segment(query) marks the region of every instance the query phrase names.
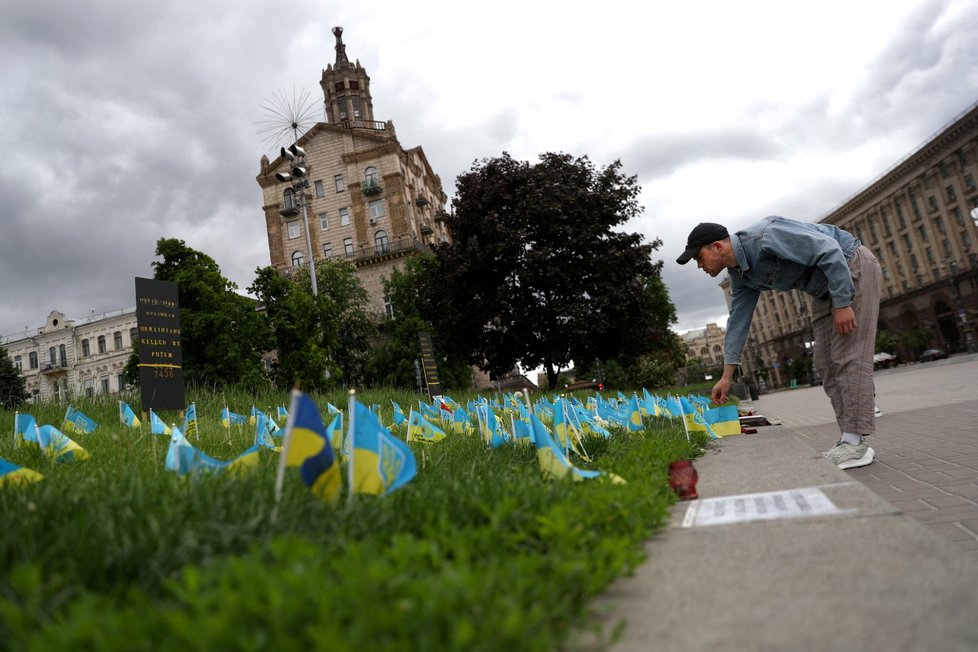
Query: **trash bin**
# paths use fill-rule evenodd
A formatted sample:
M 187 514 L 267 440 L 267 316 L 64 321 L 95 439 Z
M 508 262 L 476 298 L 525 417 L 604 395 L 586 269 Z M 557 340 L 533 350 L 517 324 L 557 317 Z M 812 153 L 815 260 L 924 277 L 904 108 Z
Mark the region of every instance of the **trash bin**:
M 798 385 L 797 380 L 798 379 L 791 379 L 790 384 L 790 388 L 792 389 L 796 389 Z
M 738 399 L 743 400 L 747 400 L 748 396 L 747 386 L 743 383 L 732 383 L 730 393 L 737 397 Z
M 759 390 L 758 386 L 754 384 L 749 384 L 748 388 L 751 400 L 754 401 L 758 400 L 759 396 Z

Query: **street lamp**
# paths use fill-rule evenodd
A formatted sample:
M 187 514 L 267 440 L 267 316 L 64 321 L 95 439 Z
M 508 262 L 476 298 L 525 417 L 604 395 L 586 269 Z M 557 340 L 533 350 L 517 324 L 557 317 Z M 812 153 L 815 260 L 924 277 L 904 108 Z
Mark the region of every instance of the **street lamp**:
M 282 158 L 289 161 L 292 165 L 290 173 L 280 172 L 275 175 L 280 182 L 290 183 L 293 191 L 293 198 L 298 194 L 300 207 L 302 211 L 312 290 L 314 296 L 318 295 L 317 281 L 312 249 L 308 215 L 308 203 L 306 199 L 306 190 L 309 186 L 308 174 L 309 169 L 305 160 L 306 153 L 303 148 L 294 143 L 287 148 L 283 147 L 279 150 Z

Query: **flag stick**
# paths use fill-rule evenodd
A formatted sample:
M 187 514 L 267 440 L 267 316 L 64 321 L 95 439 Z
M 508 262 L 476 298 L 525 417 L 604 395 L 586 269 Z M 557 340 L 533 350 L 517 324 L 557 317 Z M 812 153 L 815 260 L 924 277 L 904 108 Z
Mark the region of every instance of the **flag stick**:
M 283 491 L 284 475 L 291 438 L 294 421 L 294 416 L 297 410 L 297 404 L 300 394 L 299 389 L 293 389 L 292 391 L 289 415 L 287 419 L 286 430 L 284 437 L 278 465 L 274 489 L 274 504 L 270 519 L 273 526 L 277 519 L 278 509 Z
M 347 442 L 349 447 L 348 456 L 348 474 L 349 482 L 347 503 L 352 504 L 354 492 L 354 452 L 355 444 L 354 440 L 355 416 L 355 397 L 356 393 L 355 389 L 350 389 L 348 404 L 349 422 L 347 434 Z
M 688 425 L 685 418 L 685 413 L 681 401 L 677 394 L 676 399 L 679 406 L 681 420 L 683 424 L 686 436 L 688 442 L 690 442 L 690 438 L 689 434 Z

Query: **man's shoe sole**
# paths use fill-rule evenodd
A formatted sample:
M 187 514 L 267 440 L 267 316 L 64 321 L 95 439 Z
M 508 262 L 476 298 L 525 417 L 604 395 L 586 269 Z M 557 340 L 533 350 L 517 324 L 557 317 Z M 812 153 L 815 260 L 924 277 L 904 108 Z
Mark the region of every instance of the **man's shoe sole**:
M 861 458 L 847 460 L 838 464 L 838 468 L 844 470 L 866 466 L 874 462 L 875 458 L 875 450 L 868 446 L 866 453 Z

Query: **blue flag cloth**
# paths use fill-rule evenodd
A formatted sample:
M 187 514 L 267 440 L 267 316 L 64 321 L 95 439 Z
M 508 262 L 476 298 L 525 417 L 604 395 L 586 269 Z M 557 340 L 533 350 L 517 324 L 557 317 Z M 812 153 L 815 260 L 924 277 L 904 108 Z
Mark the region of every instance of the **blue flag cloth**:
M 380 495 L 388 493 L 406 484 L 416 475 L 417 469 L 415 456 L 407 444 L 392 435 L 366 407 L 354 399 L 354 414 L 350 417 L 353 455 L 353 475 L 351 486 L 353 492 Z
M 289 412 L 292 416 L 287 426 L 284 445 L 285 465 L 291 467 L 299 466 L 301 479 L 314 495 L 328 502 L 335 501 L 341 486 L 339 466 L 333 452 L 333 447 L 319 411 L 313 400 L 304 393 L 294 390 Z
M 183 427 L 183 432 L 185 437 L 195 436 L 199 436 L 198 423 L 195 403 L 191 403 L 191 405 L 186 409 Z
M 164 435 L 170 435 L 171 431 L 169 426 L 157 416 L 151 407 L 149 411 L 151 430 L 151 434 Z
M 237 457 L 229 461 L 218 460 L 204 453 L 192 445 L 177 427 L 172 427 L 171 432 L 171 443 L 165 461 L 165 469 L 176 472 L 178 476 L 202 472 L 234 472 L 255 467 L 258 461 L 258 446 L 251 446 Z
M 38 481 L 43 479 L 43 475 L 31 469 L 18 466 L 4 459 L 0 458 L 0 488 L 11 486 L 18 486 Z
M 62 427 L 62 431 L 66 433 L 80 433 L 87 434 L 92 432 L 98 427 L 97 423 L 81 411 L 69 405 L 65 417 Z
M 400 425 L 409 420 L 404 414 L 402 409 L 396 401 L 391 400 L 392 405 L 393 409 L 393 421 L 394 425 Z
M 125 401 L 120 401 L 119 404 L 120 416 L 120 420 L 122 424 L 128 427 L 138 428 L 140 425 L 140 421 L 130 406 Z
M 247 416 L 230 411 L 228 407 L 222 408 L 221 417 L 222 426 L 229 429 L 233 425 L 243 425 L 248 421 Z

